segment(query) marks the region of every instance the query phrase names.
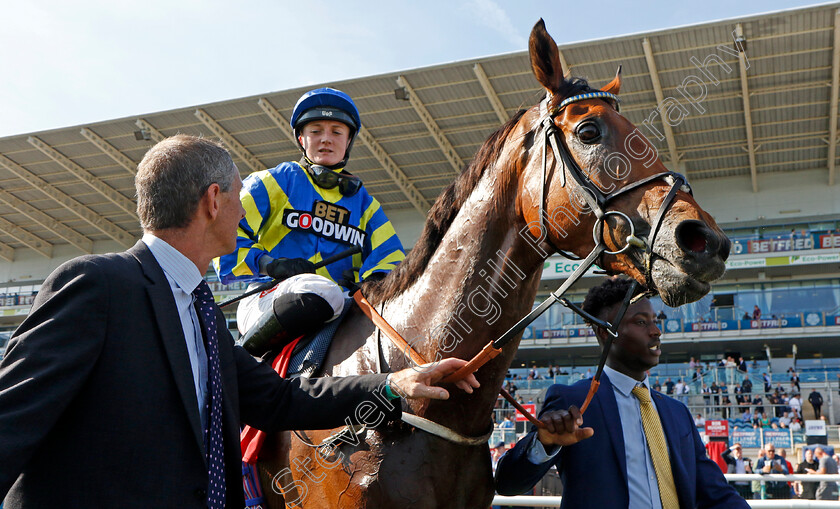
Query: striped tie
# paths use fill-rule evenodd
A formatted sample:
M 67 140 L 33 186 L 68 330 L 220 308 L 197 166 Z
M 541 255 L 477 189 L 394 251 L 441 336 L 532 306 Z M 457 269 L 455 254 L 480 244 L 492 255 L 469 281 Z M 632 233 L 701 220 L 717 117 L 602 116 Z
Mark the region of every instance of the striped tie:
M 679 509 L 679 502 L 674 482 L 669 458 L 667 444 L 658 414 L 651 400 L 649 392 L 644 385 L 633 387 L 632 393 L 640 402 L 642 422 L 647 442 L 657 479 L 661 501 L 663 509 Z

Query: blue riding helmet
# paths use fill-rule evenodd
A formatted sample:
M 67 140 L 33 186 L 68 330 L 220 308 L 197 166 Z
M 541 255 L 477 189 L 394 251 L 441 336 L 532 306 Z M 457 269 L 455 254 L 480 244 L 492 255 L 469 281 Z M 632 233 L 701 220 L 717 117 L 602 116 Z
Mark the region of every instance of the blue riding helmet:
M 313 90 L 306 93 L 298 100 L 293 110 L 290 122 L 291 126 L 296 132 L 307 123 L 316 120 L 335 120 L 346 124 L 352 129 L 351 137 L 355 136 L 362 124 L 360 118 L 358 110 L 353 101 L 347 94 L 336 89 L 326 87 Z

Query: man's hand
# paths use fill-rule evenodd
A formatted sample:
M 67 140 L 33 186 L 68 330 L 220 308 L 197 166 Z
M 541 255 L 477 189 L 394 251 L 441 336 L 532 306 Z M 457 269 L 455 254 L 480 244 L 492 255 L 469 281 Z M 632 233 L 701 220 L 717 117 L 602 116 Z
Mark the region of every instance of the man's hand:
M 593 436 L 594 432 L 593 428 L 580 428 L 583 424 L 582 416 L 578 408 L 573 405 L 567 410 L 561 410 L 543 413 L 539 420 L 546 426 L 538 428 L 537 433 L 537 438 L 546 449 L 556 446 L 568 446 Z
M 392 390 L 403 398 L 412 399 L 426 398 L 431 399 L 445 400 L 449 398 L 449 393 L 446 389 L 433 385 L 459 369 L 467 363 L 464 359 L 448 358 L 436 363 L 430 363 L 405 369 L 391 374 L 390 381 Z M 474 388 L 481 386 L 474 375 L 470 375 L 454 384 L 458 387 L 468 393 L 472 393 Z
M 309 273 L 315 273 L 316 269 L 314 264 L 308 260 L 301 258 L 280 258 L 270 261 L 265 267 L 265 274 L 273 278 L 286 279 L 298 274 Z

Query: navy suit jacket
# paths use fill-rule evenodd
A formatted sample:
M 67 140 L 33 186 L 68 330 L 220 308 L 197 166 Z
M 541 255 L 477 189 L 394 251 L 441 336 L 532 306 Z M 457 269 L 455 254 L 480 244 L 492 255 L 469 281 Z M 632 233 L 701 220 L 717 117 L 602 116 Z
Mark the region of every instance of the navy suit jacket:
M 206 508 L 207 469 L 199 412 L 185 338 L 168 281 L 148 247 L 141 241 L 125 253 L 80 257 L 59 267 L 44 283 L 26 320 L 18 328 L 0 365 L 0 500 L 8 492 L 5 508 L 90 507 L 150 508 L 154 507 Z M 257 362 L 240 347 L 235 347 L 220 310 L 216 309 L 223 398 L 223 421 L 228 507 L 243 507 L 239 434 L 240 421 L 264 430 L 329 428 L 341 426 L 361 401 L 379 402 L 373 393 L 381 388 L 385 375 L 310 380 L 280 378 L 267 364 Z M 396 404 L 387 416 L 398 420 L 401 408 Z
M 554 460 L 536 466 L 527 459 L 527 448 L 536 437 L 536 431 L 532 431 L 501 458 L 495 474 L 496 488 L 501 495 L 521 494 L 531 489 L 555 464 L 564 486 L 562 508 L 628 508 L 629 494 L 624 440 L 615 396 L 608 376 L 604 374 L 601 379 L 601 385 L 584 416 L 584 426 L 594 428 L 594 436 L 571 446 L 563 447 Z M 748 509 L 748 505 L 726 481 L 719 467 L 708 458 L 688 409 L 681 403 L 656 391 L 652 392 L 667 442 L 672 470 L 681 508 L 741 508 Z M 581 406 L 588 391 L 590 382 L 587 378 L 571 386 L 554 385 L 548 389 L 545 403 L 540 413 L 568 408 L 572 405 Z

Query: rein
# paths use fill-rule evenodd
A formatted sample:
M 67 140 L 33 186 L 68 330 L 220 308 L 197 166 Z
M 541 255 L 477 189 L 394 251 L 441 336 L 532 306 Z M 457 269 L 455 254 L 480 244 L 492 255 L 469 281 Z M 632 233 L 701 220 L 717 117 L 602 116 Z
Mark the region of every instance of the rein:
M 544 222 L 544 204 L 548 169 L 547 154 L 550 145 L 556 164 L 564 165 L 560 175 L 560 186 L 566 187 L 566 171 L 576 183 L 586 204 L 596 217 L 593 229 L 594 248 L 556 291 L 497 339 L 490 342 L 463 367 L 443 379 L 440 383 L 454 383 L 475 372 L 502 352 L 502 348 L 556 302 L 561 304 L 607 332 L 607 336 L 597 370 L 590 383 L 590 389 L 580 410 L 582 414 L 587 409 L 600 384 L 600 379 L 612 342 L 618 335 L 617 330 L 628 307 L 638 300 L 655 292 L 652 271 L 654 256 L 653 247 L 665 215 L 679 190 L 692 194 L 686 178 L 677 172 L 669 171 L 660 172 L 627 184 L 606 195 L 575 162 L 554 120 L 566 105 L 579 101 L 599 98 L 606 99 L 618 111 L 619 97 L 608 92 L 594 91 L 566 98 L 555 109 L 547 110 L 552 96 L 547 96 L 540 104 L 541 117 L 540 124 L 544 131 L 542 151 L 542 174 L 539 205 L 540 240 L 549 234 Z M 647 291 L 634 296 L 639 285 L 634 281 L 628 290 L 612 324 L 594 317 L 562 296 L 593 265 L 599 262 L 603 254 L 618 255 L 632 248 L 644 249 L 645 285 Z M 635 236 L 635 224 L 625 213 L 615 210 L 605 210 L 615 198 L 658 179 L 663 179 L 672 186 L 662 202 L 646 239 Z M 426 363 L 424 359 L 403 339 L 367 301 L 360 290 L 352 296 L 364 314 L 405 354 L 418 365 Z M 625 240 L 626 244 L 620 249 L 610 252 L 603 240 L 604 223 L 611 214 L 623 218 L 631 229 Z M 409 414 L 411 419 L 403 421 L 446 439 L 464 444 L 447 436 L 439 428 L 458 434 L 421 417 Z M 537 428 L 545 428 L 544 424 L 522 407 L 503 387 L 500 393 Z M 434 425 L 427 428 L 416 424 L 420 419 Z M 554 250 L 566 256 L 565 252 L 548 241 Z M 475 437 L 471 442 L 484 437 Z

